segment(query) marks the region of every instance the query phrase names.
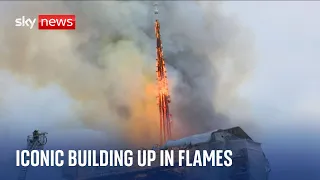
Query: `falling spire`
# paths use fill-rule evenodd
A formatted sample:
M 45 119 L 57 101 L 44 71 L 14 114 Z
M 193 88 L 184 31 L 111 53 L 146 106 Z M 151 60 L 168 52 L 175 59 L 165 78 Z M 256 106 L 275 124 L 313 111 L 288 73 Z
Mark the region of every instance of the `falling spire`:
M 168 87 L 167 73 L 165 63 L 161 38 L 160 31 L 160 24 L 158 19 L 157 16 L 159 13 L 157 6 L 157 2 L 154 5 L 155 8 L 154 13 L 156 16 L 155 25 L 156 47 L 156 55 L 157 53 L 156 61 L 156 65 L 157 71 L 156 69 L 158 88 L 158 102 L 160 118 L 160 144 L 163 145 L 167 140 L 171 139 L 171 125 L 172 127 L 171 115 L 169 109 L 170 97 Z

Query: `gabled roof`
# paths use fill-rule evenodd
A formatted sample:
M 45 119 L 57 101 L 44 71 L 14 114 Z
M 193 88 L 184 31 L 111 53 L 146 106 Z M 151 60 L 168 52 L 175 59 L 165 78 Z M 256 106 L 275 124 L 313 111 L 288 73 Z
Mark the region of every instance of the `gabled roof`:
M 252 140 L 250 136 L 241 128 L 238 126 L 236 127 L 235 127 L 228 129 L 227 129 L 221 131 L 225 131 L 231 134 L 232 134 L 237 137 L 244 139 L 248 139 Z
M 175 140 L 169 140 L 164 146 L 164 148 L 169 147 L 180 147 L 189 145 L 193 145 L 197 144 L 210 142 L 212 137 L 212 134 L 217 133 L 222 131 L 227 132 L 239 138 L 244 139 L 248 139 L 253 140 L 239 127 L 233 127 L 233 128 L 222 130 L 220 129 L 212 131 L 206 133 L 198 134 L 186 137 L 181 139 Z

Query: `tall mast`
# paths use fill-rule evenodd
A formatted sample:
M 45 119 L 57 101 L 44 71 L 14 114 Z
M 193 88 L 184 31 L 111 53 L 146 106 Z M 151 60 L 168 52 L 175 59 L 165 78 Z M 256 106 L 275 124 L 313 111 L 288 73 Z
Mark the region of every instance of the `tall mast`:
M 167 140 L 171 139 L 171 124 L 172 126 L 171 115 L 169 109 L 170 97 L 168 87 L 167 73 L 165 63 L 161 38 L 160 33 L 160 23 L 157 16 L 158 16 L 159 12 L 157 8 L 157 4 L 155 4 L 155 10 L 154 12 L 156 17 L 155 24 L 156 47 L 156 69 L 158 88 L 158 97 L 157 95 L 159 109 L 160 119 L 160 144 L 163 145 Z

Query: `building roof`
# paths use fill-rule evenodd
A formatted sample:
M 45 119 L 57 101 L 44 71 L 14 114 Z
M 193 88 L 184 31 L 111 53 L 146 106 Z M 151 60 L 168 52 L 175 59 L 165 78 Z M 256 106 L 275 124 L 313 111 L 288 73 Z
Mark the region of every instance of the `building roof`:
M 164 148 L 171 147 L 178 147 L 184 146 L 193 145 L 197 144 L 210 142 L 214 133 L 225 132 L 229 133 L 238 138 L 244 139 L 248 139 L 252 140 L 239 126 L 228 129 L 221 130 L 221 129 L 216 130 L 205 133 L 199 134 L 194 135 L 177 140 L 169 140 L 164 146 Z
M 222 130 L 227 132 L 231 134 L 232 134 L 237 137 L 244 139 L 248 139 L 252 140 L 252 139 L 243 129 L 238 126 L 236 127 L 235 127 L 228 129 Z

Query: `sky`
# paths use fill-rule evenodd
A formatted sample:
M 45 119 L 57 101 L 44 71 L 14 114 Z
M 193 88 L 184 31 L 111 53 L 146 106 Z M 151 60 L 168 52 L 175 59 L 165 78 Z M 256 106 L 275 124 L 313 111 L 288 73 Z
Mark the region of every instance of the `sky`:
M 316 19 L 319 16 L 320 2 L 281 2 L 271 1 L 269 2 L 225 2 L 225 7 L 226 11 L 235 16 L 242 22 L 241 24 L 247 27 L 251 30 L 254 35 L 255 45 L 255 50 L 257 54 L 254 70 L 251 76 L 245 83 L 240 93 L 254 105 L 255 112 L 258 113 L 261 109 L 268 108 L 294 116 L 301 116 L 308 119 L 302 122 L 312 126 L 319 123 L 320 112 L 318 108 L 320 104 L 320 94 L 319 96 L 320 84 L 319 78 L 320 72 L 318 69 L 320 62 L 319 63 L 320 52 L 318 51 L 320 43 L 320 37 L 319 33 L 320 27 L 320 22 Z M 286 122 L 295 121 L 287 118 Z

